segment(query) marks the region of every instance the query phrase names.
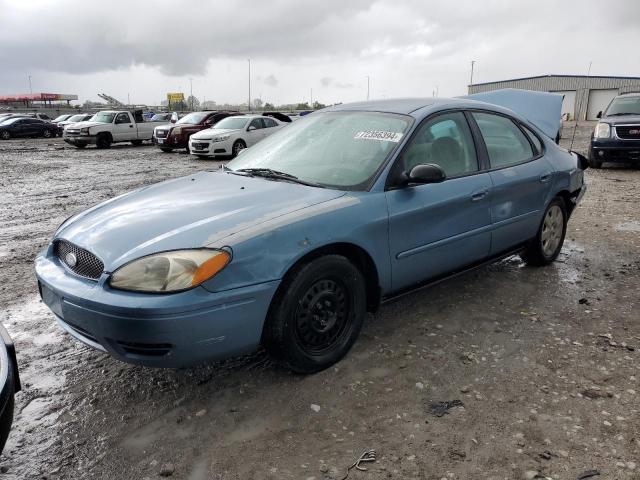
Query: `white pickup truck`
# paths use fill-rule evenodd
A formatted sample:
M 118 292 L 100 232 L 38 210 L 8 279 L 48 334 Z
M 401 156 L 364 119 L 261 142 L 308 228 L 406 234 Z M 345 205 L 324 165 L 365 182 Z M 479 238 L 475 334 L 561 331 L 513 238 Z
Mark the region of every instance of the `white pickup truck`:
M 90 144 L 94 144 L 99 148 L 109 148 L 112 143 L 130 142 L 134 145 L 139 145 L 145 140 L 152 140 L 154 127 L 167 122 L 149 122 L 144 120 L 141 110 L 131 111 L 102 111 L 95 114 L 90 120 L 69 125 L 64 129 L 63 136 L 64 141 L 79 148 L 83 148 Z

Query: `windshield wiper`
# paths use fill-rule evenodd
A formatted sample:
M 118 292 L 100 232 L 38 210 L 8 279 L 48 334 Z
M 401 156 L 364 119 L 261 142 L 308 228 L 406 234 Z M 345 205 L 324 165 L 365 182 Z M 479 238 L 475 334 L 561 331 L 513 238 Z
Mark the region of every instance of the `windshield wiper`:
M 290 181 L 304 185 L 325 188 L 325 186 L 318 183 L 302 180 L 291 174 L 268 168 L 244 168 L 233 171 L 228 169 L 230 173 L 237 172 L 245 173 L 251 176 L 257 176 L 265 178 Z
M 613 113 L 605 115 L 608 117 L 614 116 L 633 115 L 640 115 L 640 113 L 626 112 L 621 112 L 617 113 Z

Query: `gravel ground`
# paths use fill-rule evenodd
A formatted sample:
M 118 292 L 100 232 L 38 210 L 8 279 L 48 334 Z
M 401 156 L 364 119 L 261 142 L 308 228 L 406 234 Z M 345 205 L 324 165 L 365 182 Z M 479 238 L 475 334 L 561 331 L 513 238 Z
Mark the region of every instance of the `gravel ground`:
M 640 362 L 639 286 L 640 282 L 640 170 L 622 167 L 586 171 L 590 189 L 572 219 L 560 259 L 548 268 L 527 268 L 515 257 L 410 295 L 371 314 L 353 351 L 334 368 L 312 376 L 297 376 L 272 364 L 263 352 L 217 364 L 182 370 L 159 370 L 126 365 L 77 343 L 61 332 L 38 297 L 31 261 L 61 222 L 71 214 L 122 192 L 198 170 L 218 168 L 218 162 L 197 161 L 184 154 L 162 154 L 152 147 L 120 146 L 106 151 L 69 149 L 58 140 L 12 140 L 0 143 L 0 318 L 15 339 L 24 390 L 17 394 L 14 426 L 0 463 L 0 479 L 50 478 L 213 479 L 340 479 L 365 449 L 376 449 L 377 461 L 365 464 L 366 472 L 352 470 L 349 479 L 575 479 L 588 470 L 599 470 L 603 479 L 640 479 Z M 576 130 L 575 149 L 585 151 L 591 125 Z M 446 415 L 431 404 L 456 401 Z M 574 130 L 567 124 L 562 143 L 568 147 Z

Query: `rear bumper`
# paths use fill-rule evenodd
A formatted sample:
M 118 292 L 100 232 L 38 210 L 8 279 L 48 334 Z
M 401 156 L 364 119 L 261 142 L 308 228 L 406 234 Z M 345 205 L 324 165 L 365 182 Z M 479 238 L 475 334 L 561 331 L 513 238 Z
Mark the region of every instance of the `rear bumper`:
M 201 287 L 175 294 L 143 294 L 112 289 L 108 286 L 106 273 L 98 282 L 83 279 L 70 274 L 54 259 L 43 253 L 36 258 L 36 273 L 43 302 L 53 311 L 61 327 L 77 339 L 94 348 L 108 353 L 122 361 L 156 367 L 183 367 L 207 361 L 225 358 L 254 350 L 259 344 L 267 310 L 280 281 L 275 281 L 214 293 Z

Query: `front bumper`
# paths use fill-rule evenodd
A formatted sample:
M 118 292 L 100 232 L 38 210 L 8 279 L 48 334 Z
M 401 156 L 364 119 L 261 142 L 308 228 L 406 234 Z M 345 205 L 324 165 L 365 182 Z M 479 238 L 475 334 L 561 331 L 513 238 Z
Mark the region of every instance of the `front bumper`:
M 602 139 L 593 139 L 591 143 L 591 155 L 594 160 L 605 162 L 640 162 L 640 141 L 636 140 Z
M 189 149 L 191 154 L 210 157 L 221 156 L 227 156 L 232 154 L 232 144 L 227 140 L 219 142 L 213 142 L 210 140 L 198 140 L 191 138 L 189 144 Z
M 51 253 L 50 248 L 36 258 L 35 267 L 43 302 L 52 310 L 61 326 L 77 339 L 94 348 L 107 352 L 122 361 L 156 367 L 183 367 L 211 360 L 222 359 L 254 350 L 259 344 L 263 326 L 270 303 L 280 281 L 275 281 L 214 293 L 200 287 L 174 294 L 145 294 L 111 289 L 107 282 L 109 275 L 105 274 L 96 282 L 78 277 L 67 271 Z
M 87 135 L 82 136 L 78 135 L 76 136 L 66 135 L 62 137 L 64 141 L 72 145 L 76 145 L 80 144 L 82 145 L 95 144 L 97 136 Z

